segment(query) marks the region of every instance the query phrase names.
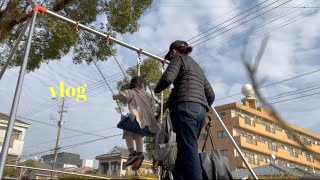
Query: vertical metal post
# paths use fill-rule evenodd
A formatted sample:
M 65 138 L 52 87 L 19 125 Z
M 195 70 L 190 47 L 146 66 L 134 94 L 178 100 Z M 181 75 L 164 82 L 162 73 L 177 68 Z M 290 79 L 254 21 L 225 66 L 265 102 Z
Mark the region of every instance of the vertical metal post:
M 2 77 L 11 60 L 12 60 L 12 58 L 16 51 L 23 37 L 24 36 L 28 26 L 29 26 L 30 22 L 31 19 L 29 18 L 25 23 L 15 43 L 9 55 L 7 60 L 3 66 L 0 73 L 0 81 Z
M 21 93 L 23 82 L 29 54 L 32 40 L 37 13 L 38 12 L 34 11 L 33 10 L 31 23 L 29 31 L 27 44 L 26 48 L 22 65 L 20 71 L 15 93 L 9 118 L 6 132 L 2 148 L 0 159 L 0 178 L 3 178 L 3 174 L 6 161 L 8 153 L 11 136 L 13 129 L 17 111 Z
M 240 149 L 234 140 L 232 136 L 223 122 L 214 107 L 212 107 L 214 112 L 216 115 L 220 123 L 223 127 L 231 141 L 235 148 L 238 153 L 244 162 L 250 173 L 254 178 L 254 179 L 258 180 L 258 178 L 252 169 L 242 153 Z

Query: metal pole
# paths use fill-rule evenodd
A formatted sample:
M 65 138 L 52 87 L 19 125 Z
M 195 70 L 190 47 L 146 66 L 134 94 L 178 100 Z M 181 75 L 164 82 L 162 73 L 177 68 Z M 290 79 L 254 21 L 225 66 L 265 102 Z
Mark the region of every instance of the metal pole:
M 7 158 L 11 136 L 13 129 L 19 102 L 23 83 L 26 68 L 29 54 L 31 45 L 34 28 L 37 15 L 37 11 L 33 11 L 31 25 L 29 31 L 27 44 L 24 56 L 23 63 L 21 67 L 18 80 L 14 97 L 11 110 L 7 128 L 2 148 L 0 159 L 0 178 L 3 178 L 3 174 L 6 160 Z
M 61 128 L 63 124 L 63 112 L 65 112 L 64 110 L 64 106 L 65 98 L 63 98 L 62 103 L 62 105 L 60 113 L 60 118 L 58 122 L 58 129 L 56 143 L 54 150 L 54 158 L 52 166 L 52 170 L 56 169 L 55 168 L 56 163 L 57 159 L 57 155 L 59 147 L 60 136 Z M 53 179 L 53 171 L 51 174 L 51 179 Z
M 234 140 L 232 136 L 225 125 L 221 119 L 219 115 L 213 106 L 212 105 L 213 110 L 217 117 L 220 123 L 223 127 L 231 141 L 235 148 L 238 153 L 244 162 L 250 173 L 254 178 L 254 179 L 258 180 L 258 178 L 252 169 L 242 153 L 240 149 Z
M 106 38 L 111 41 L 115 43 L 137 52 L 139 52 L 140 50 L 141 54 L 142 54 L 155 59 L 163 63 L 164 59 L 152 54 L 145 51 L 141 51 L 141 49 L 128 44 L 107 35 L 101 32 L 97 31 L 93 29 L 83 25 L 77 22 L 64 17 L 60 15 L 49 10 L 45 10 L 47 11 L 45 13 L 53 17 L 61 20 L 70 24 L 72 24 L 82 29 L 92 33 L 99 36 Z M 169 62 L 170 61 L 166 60 L 166 63 L 169 64 Z
M 2 77 L 11 60 L 12 60 L 12 58 L 16 51 L 23 37 L 24 36 L 31 19 L 29 17 L 25 23 L 15 43 L 9 55 L 7 60 L 1 70 L 0 75 L 0 81 Z

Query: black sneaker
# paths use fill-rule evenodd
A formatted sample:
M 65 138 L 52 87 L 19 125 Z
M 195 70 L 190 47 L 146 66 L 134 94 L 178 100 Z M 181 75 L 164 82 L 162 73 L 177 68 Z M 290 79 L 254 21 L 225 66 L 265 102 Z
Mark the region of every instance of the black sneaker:
M 130 154 L 125 166 L 126 166 L 126 167 L 131 165 L 138 159 L 139 155 L 136 151 L 134 153 Z
M 138 154 L 138 158 L 137 159 L 132 165 L 132 170 L 136 171 L 141 167 L 142 163 L 144 160 L 144 155 L 140 152 L 141 153 L 136 153 Z

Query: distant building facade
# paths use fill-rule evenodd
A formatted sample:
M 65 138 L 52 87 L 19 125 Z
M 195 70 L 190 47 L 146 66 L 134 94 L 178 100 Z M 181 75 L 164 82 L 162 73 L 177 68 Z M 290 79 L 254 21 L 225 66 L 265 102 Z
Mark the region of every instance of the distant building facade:
M 82 160 L 82 165 L 80 166 L 84 167 L 88 167 L 93 168 L 93 160 L 85 159 Z
M 56 169 L 75 168 L 77 168 L 81 167 L 82 163 L 82 161 L 79 154 L 64 152 L 60 152 L 57 154 L 57 158 L 56 163 L 55 165 Z M 51 166 L 54 160 L 54 154 L 50 154 L 48 155 L 41 156 L 42 161 L 47 164 Z
M 21 155 L 23 150 L 24 144 L 24 140 L 27 129 L 28 129 L 32 126 L 31 125 L 22 121 L 18 119 L 16 119 L 14 125 L 13 131 L 12 133 L 12 137 L 10 141 L 8 155 L 8 159 L 12 159 L 14 160 L 18 159 Z M 9 115 L 4 113 L 0 113 L 0 152 L 1 152 L 8 123 Z
M 304 150 L 293 137 L 292 134 L 282 127 L 272 115 L 265 109 L 257 106 L 257 100 L 252 97 L 248 96 L 240 103 L 236 102 L 215 107 L 223 121 L 249 163 L 251 167 L 263 166 L 271 163 L 291 168 L 296 167 L 311 172 L 320 172 L 320 161 L 316 160 L 311 154 Z M 246 168 L 244 163 L 232 144 L 223 128 L 218 121 L 215 115 L 212 115 L 213 120 L 211 130 L 216 148 L 220 149 L 221 155 L 227 157 L 227 163 L 232 171 L 239 170 Z M 307 146 L 309 150 L 315 153 L 320 153 L 320 135 L 289 123 L 288 124 L 294 131 L 298 133 L 300 140 Z M 199 147 L 202 147 L 206 135 L 204 129 L 199 139 Z
M 97 156 L 95 159 L 99 161 L 99 165 L 98 169 L 99 173 L 102 173 L 108 175 L 115 175 L 119 176 L 124 175 L 134 175 L 134 171 L 132 171 L 131 166 L 125 168 L 125 164 L 127 160 L 129 155 L 129 151 L 125 148 L 117 146 L 113 147 L 108 153 L 101 155 Z M 145 159 L 142 164 L 141 168 L 139 169 L 140 173 L 147 174 L 152 172 L 152 161 L 148 159 L 146 155 L 145 154 Z

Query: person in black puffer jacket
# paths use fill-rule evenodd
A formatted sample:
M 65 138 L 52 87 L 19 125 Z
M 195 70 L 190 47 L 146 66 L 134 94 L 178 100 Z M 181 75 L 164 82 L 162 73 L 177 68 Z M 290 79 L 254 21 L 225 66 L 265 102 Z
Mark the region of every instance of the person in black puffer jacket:
M 165 57 L 170 63 L 154 89 L 154 93 L 159 93 L 165 89 L 173 83 L 174 87 L 168 101 L 168 106 L 171 113 L 170 116 L 172 120 L 174 130 L 177 136 L 177 140 L 178 150 L 177 159 L 175 164 L 174 179 L 180 180 L 187 179 L 202 179 L 201 163 L 198 154 L 198 146 L 197 141 L 205 122 L 206 112 L 208 112 L 210 107 L 213 103 L 215 96 L 214 92 L 212 88 L 204 74 L 203 70 L 201 68 L 193 58 L 188 55 L 192 50 L 185 41 L 178 40 L 170 44 L 169 51 Z

